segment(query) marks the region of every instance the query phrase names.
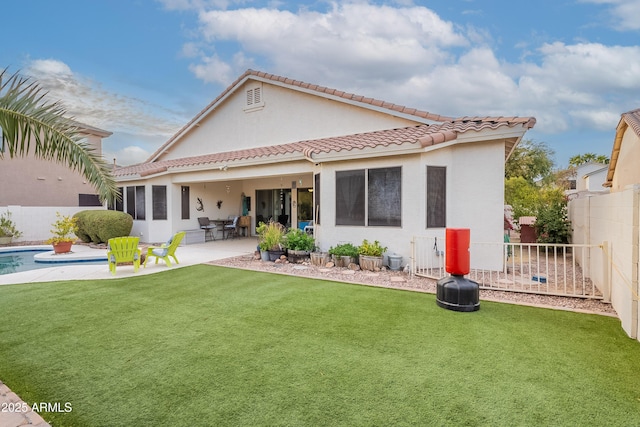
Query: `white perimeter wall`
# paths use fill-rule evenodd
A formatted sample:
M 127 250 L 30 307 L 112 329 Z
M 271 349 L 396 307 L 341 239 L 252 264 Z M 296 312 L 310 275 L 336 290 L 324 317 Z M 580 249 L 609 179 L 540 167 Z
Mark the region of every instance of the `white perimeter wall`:
M 639 238 L 638 219 L 640 215 L 639 201 L 640 189 L 634 186 L 623 191 L 573 200 L 569 204 L 569 218 L 572 222 L 573 234 L 573 243 L 600 244 L 604 242 L 609 242 L 609 256 L 611 264 L 611 298 L 612 304 L 620 319 L 624 330 L 631 338 L 638 338 L 638 305 L 633 296 L 638 293 L 638 246 Z M 599 277 L 596 273 L 592 276 Z
M 56 211 L 63 215 L 73 215 L 78 212 L 86 210 L 103 210 L 103 207 L 39 207 L 10 206 L 0 207 L 0 212 L 11 211 L 11 218 L 16 224 L 16 228 L 24 234 L 18 239 L 14 238 L 13 241 L 17 242 L 38 241 L 46 240 L 52 236 L 50 232 L 53 223 L 57 220 L 56 215 Z

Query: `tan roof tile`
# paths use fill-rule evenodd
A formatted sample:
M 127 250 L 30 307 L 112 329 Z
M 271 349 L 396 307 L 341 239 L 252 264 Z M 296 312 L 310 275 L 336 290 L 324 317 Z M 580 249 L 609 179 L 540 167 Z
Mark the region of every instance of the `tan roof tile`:
M 456 139 L 458 134 L 470 131 L 478 131 L 486 128 L 495 129 L 501 127 L 510 127 L 521 125 L 531 128 L 535 123 L 535 119 L 531 117 L 520 118 L 516 117 L 509 121 L 504 118 L 489 118 L 464 118 L 432 125 L 420 125 L 402 128 L 378 131 L 312 140 L 307 140 L 273 146 L 259 147 L 169 160 L 150 162 L 115 169 L 113 173 L 117 176 L 128 176 L 135 175 L 146 176 L 166 171 L 170 168 L 190 167 L 199 165 L 220 163 L 264 157 L 299 154 L 308 158 L 313 158 L 314 154 L 358 150 L 369 148 L 385 147 L 407 143 L 419 144 L 424 147 L 442 143 Z
M 632 128 L 636 134 L 640 137 L 640 107 L 639 109 L 633 110 L 622 114 L 622 117 L 628 125 L 628 126 Z

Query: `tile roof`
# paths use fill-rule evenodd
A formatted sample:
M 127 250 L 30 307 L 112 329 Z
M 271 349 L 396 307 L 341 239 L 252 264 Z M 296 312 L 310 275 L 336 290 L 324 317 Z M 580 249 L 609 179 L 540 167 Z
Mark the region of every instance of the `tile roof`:
M 523 126 L 528 129 L 535 125 L 535 119 L 531 117 L 462 117 L 433 125 L 424 124 L 409 127 L 303 141 L 278 145 L 261 147 L 209 154 L 170 160 L 155 161 L 114 169 L 114 176 L 119 177 L 135 175 L 146 176 L 167 171 L 170 168 L 183 168 L 234 161 L 263 158 L 287 155 L 292 158 L 306 158 L 311 159 L 316 155 L 324 153 L 339 152 L 381 147 L 398 146 L 407 143 L 423 147 L 439 144 L 457 139 L 458 134 L 473 131 L 480 131 L 486 129 L 494 130 L 501 127 Z
M 619 122 L 617 128 L 609 164 L 606 181 L 603 185 L 605 187 L 612 187 L 614 175 L 619 155 L 624 134 L 629 126 L 636 134 L 640 139 L 640 108 L 622 114 Z
M 622 118 L 628 125 L 628 126 L 632 128 L 636 134 L 640 137 L 640 108 L 622 114 Z

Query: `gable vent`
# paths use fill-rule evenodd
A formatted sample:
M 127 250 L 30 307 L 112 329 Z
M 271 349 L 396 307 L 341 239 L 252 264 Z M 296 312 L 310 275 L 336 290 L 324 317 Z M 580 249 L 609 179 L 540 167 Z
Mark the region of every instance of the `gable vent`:
M 244 108 L 245 111 L 249 111 L 260 108 L 264 107 L 264 102 L 263 102 L 261 86 L 257 86 L 246 90 L 246 104 Z

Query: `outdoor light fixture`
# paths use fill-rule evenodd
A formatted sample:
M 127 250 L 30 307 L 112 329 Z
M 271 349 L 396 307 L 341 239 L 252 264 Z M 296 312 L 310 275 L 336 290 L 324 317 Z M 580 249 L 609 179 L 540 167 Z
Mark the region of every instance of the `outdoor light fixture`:
M 228 195 L 230 192 L 230 187 L 231 189 L 230 185 L 226 185 L 226 191 Z

